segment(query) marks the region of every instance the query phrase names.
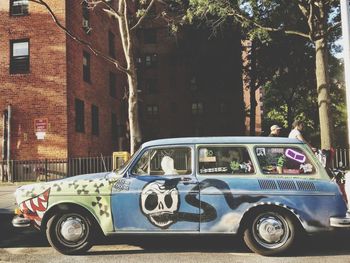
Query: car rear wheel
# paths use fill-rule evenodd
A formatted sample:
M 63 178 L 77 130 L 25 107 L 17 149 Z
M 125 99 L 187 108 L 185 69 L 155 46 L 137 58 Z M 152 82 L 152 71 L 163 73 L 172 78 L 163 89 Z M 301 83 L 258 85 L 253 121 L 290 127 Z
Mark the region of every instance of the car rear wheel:
M 91 218 L 87 215 L 83 213 L 79 212 L 68 212 L 63 214 L 57 214 L 53 216 L 48 220 L 46 232 L 47 238 L 51 246 L 60 252 L 67 255 L 78 254 L 84 253 L 92 247 L 92 222 Z
M 244 240 L 247 246 L 254 252 L 262 255 L 269 256 L 281 254 L 287 252 L 293 245 L 296 238 L 296 230 L 295 225 L 292 220 L 290 216 L 285 213 L 277 211 L 264 211 L 258 213 L 252 217 L 247 227 L 244 232 Z

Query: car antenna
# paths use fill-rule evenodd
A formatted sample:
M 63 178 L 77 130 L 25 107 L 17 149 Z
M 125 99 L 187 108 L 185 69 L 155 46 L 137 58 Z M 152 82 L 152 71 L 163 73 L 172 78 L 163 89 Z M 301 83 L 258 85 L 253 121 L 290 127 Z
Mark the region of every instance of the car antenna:
M 101 157 L 104 167 L 106 173 L 107 171 L 107 170 L 104 158 L 101 152 Z

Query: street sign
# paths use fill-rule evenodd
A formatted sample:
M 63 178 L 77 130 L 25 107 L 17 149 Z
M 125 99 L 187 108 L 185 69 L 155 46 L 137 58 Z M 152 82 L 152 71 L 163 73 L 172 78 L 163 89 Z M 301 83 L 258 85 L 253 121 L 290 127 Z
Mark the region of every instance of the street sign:
M 36 118 L 38 119 L 34 119 L 34 131 L 37 132 L 47 132 L 48 130 L 48 118 Z

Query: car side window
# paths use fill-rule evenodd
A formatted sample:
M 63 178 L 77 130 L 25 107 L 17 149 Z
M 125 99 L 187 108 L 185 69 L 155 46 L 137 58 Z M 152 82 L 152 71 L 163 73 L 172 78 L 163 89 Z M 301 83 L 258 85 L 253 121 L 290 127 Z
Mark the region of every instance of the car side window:
M 251 159 L 247 150 L 245 147 L 223 146 L 210 146 L 206 147 L 200 147 L 198 150 L 198 165 L 200 174 L 250 174 L 254 173 L 254 168 Z
M 153 148 L 145 151 L 141 157 L 132 169 L 132 174 L 137 175 L 160 175 L 158 176 L 167 175 L 187 175 L 192 174 L 191 148 L 187 147 L 176 147 L 172 148 Z
M 314 167 L 303 150 L 295 147 L 256 147 L 255 151 L 258 161 L 263 173 L 268 174 L 311 174 L 315 172 L 315 168 Z

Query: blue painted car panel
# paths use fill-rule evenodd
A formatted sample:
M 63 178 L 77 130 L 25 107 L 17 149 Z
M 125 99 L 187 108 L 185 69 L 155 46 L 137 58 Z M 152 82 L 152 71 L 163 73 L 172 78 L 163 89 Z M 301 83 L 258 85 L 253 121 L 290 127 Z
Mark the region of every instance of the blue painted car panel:
M 186 199 L 196 198 L 198 195 L 198 191 L 192 191 L 193 186 L 199 184 L 194 176 L 191 181 L 182 181 L 182 178 L 177 176 L 166 177 L 152 176 L 136 176 L 125 179 L 124 184 L 129 187 L 126 189 L 118 189 L 114 186 L 111 198 L 112 202 L 112 211 L 114 215 L 114 221 L 115 229 L 119 231 L 161 231 L 165 230 L 172 231 L 187 231 L 192 232 L 199 231 L 199 220 L 197 220 L 199 213 L 199 207 L 191 206 Z M 146 207 L 145 201 L 157 195 L 159 200 L 158 206 Z M 167 203 L 165 198 L 169 198 L 169 202 Z M 158 211 L 162 211 L 162 215 L 159 215 Z
M 324 170 L 317 161 L 310 153 L 308 148 L 297 140 L 292 140 L 284 138 L 273 139 L 267 138 L 232 137 L 212 138 L 203 138 L 168 139 L 152 141 L 143 145 L 137 156 L 134 156 L 128 168 L 124 170 L 123 183 L 117 181 L 112 191 L 111 200 L 114 226 L 116 232 L 121 231 L 131 232 L 136 231 L 166 232 L 177 231 L 207 233 L 236 233 L 242 223 L 242 219 L 247 212 L 261 206 L 276 207 L 287 210 L 295 216 L 308 233 L 333 229 L 330 225 L 330 217 L 343 217 L 346 213 L 347 207 L 337 185 L 328 179 Z M 203 145 L 216 143 L 222 145 L 239 143 L 240 146 L 245 143 L 252 149 L 258 145 L 279 145 L 288 144 L 303 147 L 317 168 L 317 173 L 312 176 L 267 176 L 262 174 L 257 164 L 256 157 L 251 155 L 256 169 L 255 174 L 244 176 L 228 175 L 200 175 L 197 170 L 191 176 L 190 182 L 185 182 L 182 176 L 133 176 L 130 171 L 145 150 L 151 147 L 161 147 L 175 145 L 186 145 L 192 148 L 194 144 Z M 172 203 L 166 207 L 163 215 L 152 216 L 151 210 L 160 210 L 152 206 L 147 208 L 146 201 L 154 198 L 165 200 L 166 193 L 160 193 L 156 198 L 154 193 L 154 189 L 171 192 Z M 194 163 L 198 160 L 196 156 L 192 156 Z M 177 202 L 176 206 L 172 202 Z

